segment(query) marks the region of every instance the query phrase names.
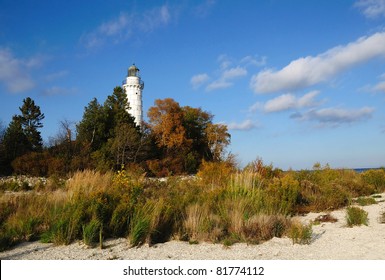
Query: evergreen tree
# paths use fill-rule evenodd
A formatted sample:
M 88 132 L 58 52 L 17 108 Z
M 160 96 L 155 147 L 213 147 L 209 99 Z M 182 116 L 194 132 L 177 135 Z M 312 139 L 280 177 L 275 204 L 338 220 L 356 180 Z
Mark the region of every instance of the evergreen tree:
M 121 87 L 115 87 L 112 94 L 108 96 L 104 104 L 104 108 L 106 115 L 107 119 L 106 126 L 106 132 L 108 136 L 113 137 L 115 133 L 115 128 L 122 124 L 126 124 L 133 127 L 136 127 L 135 121 L 134 117 L 129 114 L 127 110 L 129 109 L 129 105 L 127 97 L 124 91 Z
M 34 101 L 29 97 L 23 100 L 23 105 L 19 108 L 22 114 L 15 117 L 14 118 L 18 119 L 24 133 L 28 140 L 30 147 L 32 151 L 42 151 L 42 138 L 40 132 L 38 129 L 43 127 L 42 121 L 44 118 L 44 114 L 40 112 L 40 107 L 36 105 Z
M 102 145 L 107 141 L 105 133 L 106 127 L 106 116 L 102 106 L 101 106 L 95 97 L 87 106 L 84 111 L 82 120 L 77 124 L 77 139 L 85 146 L 89 147 L 91 151 L 95 151 L 101 148 Z
M 31 150 L 31 145 L 24 132 L 21 124 L 19 116 L 14 116 L 8 127 L 5 131 L 4 135 L 2 139 L 1 148 L 3 149 L 2 154 L 1 162 L 2 168 L 1 172 L 4 174 L 8 174 L 12 172 L 11 162 L 18 157 L 23 155 Z
M 128 112 L 129 105 L 126 95 L 121 87 L 115 87 L 112 94 L 108 96 L 103 105 L 100 105 L 96 99 L 93 99 L 85 109 L 82 121 L 77 125 L 78 139 L 82 144 L 90 148 L 88 154 L 98 168 L 102 169 L 109 169 L 113 167 L 119 168 L 121 164 L 129 162 L 135 162 L 140 154 L 143 145 L 142 136 L 139 127 L 137 127 L 132 116 Z

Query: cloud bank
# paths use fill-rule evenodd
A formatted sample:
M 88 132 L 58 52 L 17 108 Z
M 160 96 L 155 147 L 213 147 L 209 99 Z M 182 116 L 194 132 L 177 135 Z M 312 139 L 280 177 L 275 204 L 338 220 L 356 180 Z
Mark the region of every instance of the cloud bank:
M 329 80 L 349 68 L 377 57 L 385 56 L 385 32 L 381 32 L 368 37 L 364 37 L 360 38 L 356 41 L 343 46 L 336 47 L 316 56 L 309 56 L 297 59 L 291 62 L 286 66 L 280 70 L 276 71 L 270 69 L 262 71 L 252 77 L 250 84 L 251 88 L 257 93 L 270 93 L 274 92 L 296 90 L 305 88 Z

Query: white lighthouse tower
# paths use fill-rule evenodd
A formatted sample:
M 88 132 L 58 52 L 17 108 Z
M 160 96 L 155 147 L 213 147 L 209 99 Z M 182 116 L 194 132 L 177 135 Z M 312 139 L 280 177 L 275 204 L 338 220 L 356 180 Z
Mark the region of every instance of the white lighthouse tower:
M 139 70 L 134 64 L 128 68 L 128 75 L 123 82 L 123 88 L 127 96 L 129 105 L 128 113 L 134 117 L 136 125 L 141 126 L 143 120 L 142 97 L 142 91 L 144 87 L 144 83 L 141 79 L 139 74 Z

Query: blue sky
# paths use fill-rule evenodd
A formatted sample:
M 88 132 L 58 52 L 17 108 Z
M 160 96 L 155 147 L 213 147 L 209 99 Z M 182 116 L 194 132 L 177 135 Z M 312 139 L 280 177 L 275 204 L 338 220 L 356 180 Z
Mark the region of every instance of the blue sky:
M 315 162 L 348 168 L 385 166 L 385 0 L 330 1 L 282 0 L 238 1 L 203 0 L 197 1 L 125 1 L 121 0 L 65 1 L 30 1 L 0 0 L 0 122 L 6 127 L 14 114 L 18 114 L 23 99 L 29 96 L 40 106 L 45 118 L 42 134 L 45 141 L 58 134 L 60 121 L 67 120 L 75 123 L 81 120 L 85 106 L 95 97 L 102 102 L 125 77 L 129 66 L 134 63 L 139 67 L 145 84 L 143 99 L 145 112 L 153 105 L 155 99 L 173 98 L 183 106 L 199 107 L 215 115 L 214 122 L 227 124 L 232 136 L 232 143 L 229 149 L 243 165 L 259 157 L 279 168 L 311 168 Z

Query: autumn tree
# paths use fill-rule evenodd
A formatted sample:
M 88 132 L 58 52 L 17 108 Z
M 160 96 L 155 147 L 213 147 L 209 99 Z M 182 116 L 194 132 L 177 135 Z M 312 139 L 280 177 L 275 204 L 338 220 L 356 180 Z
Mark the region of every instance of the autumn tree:
M 148 113 L 149 121 L 149 125 L 158 148 L 160 152 L 159 158 L 150 162 L 150 168 L 155 169 L 164 174 L 167 169 L 170 173 L 195 173 L 202 160 L 219 160 L 225 148 L 230 142 L 230 136 L 225 125 L 217 125 L 212 123 L 213 115 L 204 111 L 200 108 L 193 108 L 189 106 L 181 107 L 177 102 L 170 98 L 162 100 L 156 100 L 155 105 L 149 109 Z
M 223 124 L 214 124 L 210 123 L 206 126 L 205 130 L 205 134 L 207 138 L 207 142 L 212 158 L 212 160 L 216 161 L 220 161 L 223 157 L 223 152 L 224 154 L 225 149 L 230 143 L 231 135 L 228 133 L 227 126 Z
M 150 127 L 154 134 L 157 144 L 160 148 L 164 148 L 170 150 L 183 147 L 187 147 L 191 145 L 191 141 L 187 140 L 185 127 L 183 125 L 183 119 L 184 117 L 182 109 L 177 102 L 170 98 L 167 98 L 163 100 L 159 99 L 155 100 L 155 106 L 151 107 L 148 112 Z

